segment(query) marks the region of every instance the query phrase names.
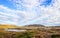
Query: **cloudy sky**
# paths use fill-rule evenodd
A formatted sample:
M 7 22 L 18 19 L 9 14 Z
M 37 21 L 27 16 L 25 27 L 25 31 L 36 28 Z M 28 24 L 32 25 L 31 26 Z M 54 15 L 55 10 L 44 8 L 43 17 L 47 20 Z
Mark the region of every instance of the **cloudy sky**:
M 40 24 L 48 26 L 51 26 L 60 25 L 60 0 L 0 0 L 0 24 L 13 24 L 23 26 L 21 25 L 34 24 Z

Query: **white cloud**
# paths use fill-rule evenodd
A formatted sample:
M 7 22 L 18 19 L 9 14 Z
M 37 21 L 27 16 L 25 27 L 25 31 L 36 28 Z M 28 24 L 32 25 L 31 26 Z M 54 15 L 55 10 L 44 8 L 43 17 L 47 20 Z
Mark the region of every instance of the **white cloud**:
M 22 20 L 26 20 L 27 21 L 36 17 L 37 16 L 35 12 L 31 13 L 33 12 L 29 12 L 17 10 L 13 10 L 6 7 L 2 5 L 0 5 L 0 9 L 1 8 L 0 10 L 1 10 L 3 11 L 0 11 L 0 17 L 1 18 L 3 19 L 1 19 L 0 20 L 8 23 L 7 21 L 13 22 L 14 24 L 14 22 L 18 24 L 20 21 L 20 23 L 25 21 Z M 34 15 L 34 13 L 35 13 L 35 14 Z
M 29 10 L 33 8 L 34 7 L 38 6 L 39 5 L 38 0 L 10 0 L 13 4 L 14 5 L 18 8 L 16 9 L 20 9 L 23 8 Z
M 51 6 L 46 7 L 46 8 L 38 5 L 41 4 L 37 1 L 39 0 L 21 0 L 23 1 L 19 0 L 10 0 L 14 5 L 14 7 L 15 5 L 18 10 L 14 10 L 10 9 L 9 8 L 2 5 L 0 5 L 0 10 L 1 10 L 0 14 L 2 14 L 0 17 L 1 19 L 2 17 L 5 21 L 5 19 L 8 20 L 9 21 L 10 20 L 9 17 L 11 17 L 11 21 L 13 21 L 10 23 L 14 22 L 12 23 L 22 24 L 20 25 L 29 24 L 37 23 L 44 24 L 45 23 L 47 25 L 56 25 L 54 24 L 58 25 L 60 22 L 60 10 L 59 12 L 60 5 L 59 7 L 60 1 L 58 0 L 56 0 L 51 8 Z M 42 3 L 44 0 L 41 0 Z M 24 8 L 26 10 L 23 10 Z M 6 16 L 1 16 L 4 15 Z M 23 9 L 21 9 L 22 7 Z M 58 3 L 57 4 L 57 2 L 58 2 Z M 19 10 L 20 9 L 22 10 Z M 5 18 L 5 17 L 6 17 L 7 18 Z

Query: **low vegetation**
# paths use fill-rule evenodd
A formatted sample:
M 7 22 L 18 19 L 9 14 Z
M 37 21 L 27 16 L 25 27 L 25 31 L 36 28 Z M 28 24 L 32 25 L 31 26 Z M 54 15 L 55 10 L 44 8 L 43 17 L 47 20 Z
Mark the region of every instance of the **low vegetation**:
M 23 27 L 19 27 L 14 25 L 9 25 L 9 24 L 6 25 L 6 24 L 5 25 L 4 24 L 2 25 L 2 24 L 0 24 L 0 38 L 50 38 L 51 37 L 51 38 L 60 38 L 60 27 L 59 28 L 55 26 L 55 27 L 45 27 L 45 26 L 43 26 L 42 25 L 40 26 L 38 25 L 36 26 L 37 25 L 23 26 Z M 5 28 L 19 28 L 20 29 L 28 30 L 24 32 L 13 32 L 13 31 L 6 31 L 4 30 Z M 56 27 L 56 28 L 55 28 Z

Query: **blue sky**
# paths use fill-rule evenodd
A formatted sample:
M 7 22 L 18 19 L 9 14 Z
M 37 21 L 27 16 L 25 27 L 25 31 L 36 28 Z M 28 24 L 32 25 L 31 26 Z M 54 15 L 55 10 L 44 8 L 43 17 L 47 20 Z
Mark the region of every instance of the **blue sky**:
M 47 26 L 51 26 L 60 25 L 60 7 L 59 3 L 60 5 L 60 0 L 0 0 L 0 24 L 14 24 L 20 26 L 32 24 L 41 24 Z

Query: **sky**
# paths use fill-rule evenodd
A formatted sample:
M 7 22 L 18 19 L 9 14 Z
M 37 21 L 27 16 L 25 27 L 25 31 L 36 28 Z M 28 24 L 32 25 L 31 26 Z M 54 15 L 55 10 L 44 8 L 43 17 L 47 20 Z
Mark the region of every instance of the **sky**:
M 47 26 L 59 26 L 60 24 L 60 0 L 0 0 L 0 24 L 12 24 L 16 25 L 21 26 L 32 24 L 39 24 Z

